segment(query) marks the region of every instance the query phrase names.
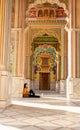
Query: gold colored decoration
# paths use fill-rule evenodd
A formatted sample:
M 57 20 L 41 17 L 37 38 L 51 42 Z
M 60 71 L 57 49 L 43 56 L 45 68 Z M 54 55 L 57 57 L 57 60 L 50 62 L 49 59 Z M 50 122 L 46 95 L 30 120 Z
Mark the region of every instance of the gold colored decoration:
M 63 4 L 59 1 L 54 3 L 53 1 L 53 3 L 49 0 L 50 1 L 46 1 L 49 2 L 49 5 L 53 4 L 54 6 L 55 4 L 58 6 L 56 16 L 55 15 L 54 9 L 46 10 L 45 6 L 43 7 L 44 3 L 45 4 L 47 3 L 42 1 L 45 1 L 43 0 L 38 0 L 36 3 L 31 6 L 29 6 L 28 10 L 26 12 L 27 14 L 31 12 L 29 11 L 35 12 L 36 15 L 32 16 L 32 18 L 27 15 L 26 20 L 27 25 L 29 25 L 29 44 L 30 44 L 29 48 L 31 56 L 33 55 L 34 66 L 35 70 L 34 75 L 35 75 L 34 77 L 37 81 L 39 78 L 39 74 L 37 73 L 42 72 L 42 73 L 49 72 L 51 77 L 51 79 L 49 80 L 58 79 L 60 77 L 60 74 L 63 73 L 64 68 L 60 67 L 65 65 L 63 59 L 62 62 L 60 61 L 59 56 L 62 57 L 64 57 L 63 50 L 64 52 L 64 36 L 63 38 L 64 32 L 64 26 L 65 26 L 67 22 L 65 18 L 66 18 L 68 13 L 66 8 L 65 3 L 64 1 Z M 56 38 L 58 42 L 49 42 L 50 41 L 45 42 L 44 40 L 40 41 L 39 40 L 38 38 L 35 42 L 35 40 L 37 37 L 41 37 L 45 34 L 49 35 L 47 36 L 52 36 Z M 55 48 L 51 50 L 52 53 L 46 51 L 49 46 L 49 45 Z M 44 49 L 40 51 L 37 48 L 41 48 L 41 45 L 43 49 L 44 48 L 43 46 L 45 46 L 46 49 Z M 40 9 L 36 10 L 37 9 L 37 5 L 38 3 L 41 7 Z M 53 15 L 51 18 L 50 13 L 54 14 Z M 59 49 L 55 49 L 58 48 L 58 44 L 59 42 Z M 46 16 L 44 16 L 44 14 L 49 14 Z M 56 19 L 56 17 L 59 17 L 59 19 Z M 54 51 L 54 55 L 53 56 L 53 51 Z M 38 50 L 36 51 L 35 51 L 36 49 Z M 39 18 L 42 17 L 44 18 Z M 52 44 L 54 43 L 55 45 Z M 55 76 L 58 75 L 59 75 L 59 76 Z M 40 5 L 39 3 L 40 1 Z M 41 12 L 40 10 L 41 8 Z M 63 18 L 64 16 L 64 20 Z M 43 16 L 40 16 L 41 15 Z
M 54 63 L 54 58 L 49 52 L 48 54 L 45 50 L 45 52 L 43 52 L 38 55 L 36 61 L 37 59 L 37 64 L 40 69 L 41 70 L 36 72 L 38 73 L 34 74 L 34 80 L 39 80 L 39 72 L 49 72 L 51 73 L 51 80 L 55 80 L 56 79 L 56 75 L 51 72 L 50 72 L 50 68 L 52 68 Z M 43 62 L 43 60 L 44 60 L 44 61 Z

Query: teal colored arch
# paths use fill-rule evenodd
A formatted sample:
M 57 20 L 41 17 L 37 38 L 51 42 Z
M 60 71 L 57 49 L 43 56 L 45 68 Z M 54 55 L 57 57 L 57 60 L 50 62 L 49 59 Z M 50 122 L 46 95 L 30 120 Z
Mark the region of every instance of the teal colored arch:
M 41 53 L 46 52 L 51 54 L 51 56 L 52 54 L 54 58 L 55 59 L 56 59 L 56 50 L 53 48 L 36 48 L 35 52 L 34 53 L 34 65 L 38 64 L 36 62 L 37 56 Z M 54 66 L 55 64 L 56 66 L 56 61 L 57 60 L 54 60 Z

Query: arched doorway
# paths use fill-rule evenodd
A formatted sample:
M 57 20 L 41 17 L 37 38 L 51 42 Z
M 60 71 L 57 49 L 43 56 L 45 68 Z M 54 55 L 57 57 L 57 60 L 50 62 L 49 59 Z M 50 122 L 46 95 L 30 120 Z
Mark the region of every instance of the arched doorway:
M 33 49 L 33 71 L 32 69 L 33 80 L 38 84 L 35 84 L 35 86 L 37 85 L 37 89 L 42 90 L 55 90 L 55 87 L 57 86 L 53 86 L 54 82 L 55 84 L 57 80 L 60 80 L 60 70 L 59 68 L 61 67 L 59 63 L 58 65 L 57 62 L 60 62 L 60 53 L 59 55 L 60 49 L 60 45 L 58 41 L 58 39 L 53 36 L 49 36 L 48 34 L 44 34 L 41 36 L 39 36 L 33 39 L 32 47 Z
M 67 49 L 68 40 L 67 42 L 68 37 L 67 39 L 68 34 L 65 29 L 65 26 L 67 22 L 66 19 L 67 15 L 63 7 L 59 6 L 59 3 L 53 3 L 53 4 L 46 2 L 48 3 L 42 3 L 40 6 L 40 10 L 39 9 L 36 4 L 36 8 L 35 9 L 35 5 L 33 8 L 29 8 L 27 15 L 28 16 L 26 20 L 27 24 L 27 29 L 26 33 L 28 38 L 27 45 L 28 46 L 27 61 L 31 63 L 28 63 L 27 66 L 27 74 L 31 81 L 31 87 L 33 87 L 35 89 L 41 89 L 56 90 L 56 83 L 57 81 L 66 80 L 67 74 L 67 53 L 68 53 Z M 45 79 L 46 76 L 47 81 L 50 81 L 46 84 L 50 84 L 45 88 L 39 85 L 41 84 L 39 83 L 44 84 L 44 81 L 40 79 Z M 39 13 L 41 11 L 43 15 L 46 9 L 47 11 L 47 16 L 41 15 L 40 17 Z M 32 14 L 33 12 L 34 16 L 31 16 L 30 13 Z M 51 14 L 50 16 L 50 12 L 54 14 L 53 15 Z M 52 4 L 52 8 L 51 6 Z M 46 66 L 45 64 L 46 62 Z M 37 9 L 38 8 L 38 11 Z

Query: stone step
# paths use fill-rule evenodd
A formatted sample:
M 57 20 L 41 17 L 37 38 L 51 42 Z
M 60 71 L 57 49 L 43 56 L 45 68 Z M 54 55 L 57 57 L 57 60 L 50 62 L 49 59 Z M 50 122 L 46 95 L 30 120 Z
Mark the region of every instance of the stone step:
M 64 97 L 65 95 L 57 93 L 57 92 L 49 90 L 50 91 L 44 90 L 34 90 L 35 94 L 38 94 L 42 96 L 55 97 L 55 96 L 58 97 Z

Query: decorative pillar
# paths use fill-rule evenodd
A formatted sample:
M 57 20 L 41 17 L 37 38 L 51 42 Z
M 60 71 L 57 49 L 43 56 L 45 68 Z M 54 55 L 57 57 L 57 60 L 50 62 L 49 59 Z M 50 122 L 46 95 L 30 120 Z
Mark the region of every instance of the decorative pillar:
M 61 66 L 61 70 L 60 83 L 60 89 L 59 89 L 61 94 L 65 94 L 66 88 L 65 74 L 65 70 L 66 72 L 65 67 L 65 49 L 67 41 L 67 39 L 65 43 L 65 23 L 62 27 L 62 34 L 61 32 L 62 40 L 62 53 L 60 62 Z M 66 49 L 67 51 L 67 48 Z
M 10 81 L 9 83 L 10 76 L 10 72 L 8 71 L 9 69 L 9 61 L 8 63 L 9 59 L 9 49 L 10 39 L 10 35 L 11 23 L 10 25 L 11 21 L 11 4 L 12 0 L 0 0 L 0 108 L 3 107 L 5 107 L 10 104 L 10 95 L 11 97 L 10 92 L 11 94 L 10 87 L 10 83 L 9 85 Z
M 80 21 L 79 23 L 80 17 L 80 10 L 79 6 L 80 4 L 80 0 L 73 0 L 73 13 L 72 28 L 72 51 L 73 49 L 72 54 L 72 71 L 73 83 L 72 81 L 73 88 L 72 97 L 77 98 L 79 98 L 80 100 Z
M 66 90 L 66 96 L 68 99 L 72 97 L 73 93 L 73 78 L 75 78 L 76 72 L 75 70 L 76 66 L 75 68 L 76 63 L 75 65 L 76 61 L 76 54 L 75 47 L 76 49 L 75 44 L 75 34 L 74 30 L 75 26 L 75 8 L 74 10 L 75 4 L 75 0 L 71 0 L 70 2 L 69 0 L 69 22 L 68 37 L 68 76 L 66 82 L 67 83 Z
M 25 65 L 24 60 L 25 60 L 24 57 L 24 49 L 25 51 L 24 42 L 24 38 L 23 34 L 24 36 L 25 22 L 25 12 L 26 4 L 26 0 L 14 0 L 12 4 L 13 4 L 13 12 L 14 16 L 13 14 L 14 17 L 12 17 L 13 25 L 12 23 L 11 34 L 11 44 L 13 51 L 12 53 L 11 51 L 12 58 L 11 63 L 12 61 L 11 65 L 12 65 L 11 69 L 12 75 L 12 97 L 22 97 L 24 84 L 25 81 L 24 76 L 25 78 L 24 69 L 24 63 Z M 26 74 L 26 71 L 25 72 Z
M 66 97 L 69 98 L 70 96 L 69 90 L 71 86 L 72 85 L 68 83 L 70 83 L 71 75 L 71 30 L 69 30 L 68 33 L 68 76 L 66 82 L 67 83 L 66 86 Z
M 59 79 L 59 61 L 57 61 L 57 82 Z

